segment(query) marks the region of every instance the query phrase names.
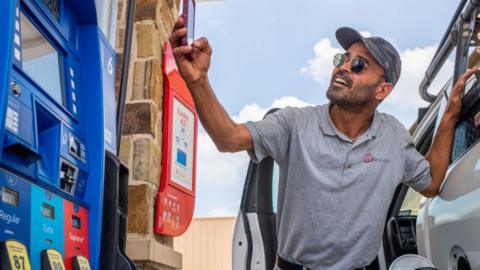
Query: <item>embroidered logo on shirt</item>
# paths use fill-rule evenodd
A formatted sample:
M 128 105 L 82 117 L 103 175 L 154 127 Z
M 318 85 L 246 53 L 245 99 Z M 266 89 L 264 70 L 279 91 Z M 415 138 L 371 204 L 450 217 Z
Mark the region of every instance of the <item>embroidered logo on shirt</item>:
M 374 156 L 370 153 L 368 153 L 363 157 L 363 161 L 367 163 L 368 162 L 370 162 L 374 160 Z

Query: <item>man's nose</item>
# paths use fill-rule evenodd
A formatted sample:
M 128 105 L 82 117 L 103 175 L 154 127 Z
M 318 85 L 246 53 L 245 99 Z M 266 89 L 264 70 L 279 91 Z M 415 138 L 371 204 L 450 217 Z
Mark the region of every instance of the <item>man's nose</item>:
M 339 68 L 340 70 L 345 71 L 350 74 L 351 72 L 351 65 L 350 60 L 348 57 Z

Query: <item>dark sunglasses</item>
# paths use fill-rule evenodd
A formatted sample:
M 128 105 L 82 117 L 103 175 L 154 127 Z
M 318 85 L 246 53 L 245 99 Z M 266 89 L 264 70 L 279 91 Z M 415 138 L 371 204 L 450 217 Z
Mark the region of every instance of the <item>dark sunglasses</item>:
M 346 61 L 350 61 L 351 62 L 351 66 L 350 67 L 351 71 L 355 73 L 359 73 L 365 69 L 366 69 L 367 65 L 366 61 L 364 59 L 357 57 L 353 59 L 350 59 L 346 54 L 342 53 L 336 53 L 333 59 L 333 62 L 334 66 L 338 68 L 342 66 Z

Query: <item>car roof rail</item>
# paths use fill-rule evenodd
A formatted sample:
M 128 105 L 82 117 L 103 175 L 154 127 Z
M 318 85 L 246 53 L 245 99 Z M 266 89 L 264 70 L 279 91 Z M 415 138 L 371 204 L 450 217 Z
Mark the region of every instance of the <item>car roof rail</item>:
M 427 102 L 432 103 L 437 96 L 428 92 L 428 88 L 431 84 L 455 47 L 461 48 L 456 51 L 454 78 L 454 83 L 455 83 L 459 75 L 465 71 L 467 66 L 468 47 L 470 44 L 474 30 L 475 21 L 477 18 L 478 7 L 480 7 L 480 0 L 462 0 L 459 4 L 449 25 L 443 37 L 419 87 L 419 95 Z

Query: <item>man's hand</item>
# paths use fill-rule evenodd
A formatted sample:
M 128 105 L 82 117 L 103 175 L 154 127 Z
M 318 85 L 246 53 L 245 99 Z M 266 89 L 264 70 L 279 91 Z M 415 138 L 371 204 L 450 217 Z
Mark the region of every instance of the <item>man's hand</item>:
M 430 165 L 430 172 L 432 179 L 431 185 L 421 194 L 427 197 L 433 197 L 438 195 L 440 187 L 445 177 L 448 166 L 449 166 L 453 142 L 455 128 L 460 116 L 462 105 L 462 99 L 465 85 L 469 77 L 479 70 L 475 67 L 468 70 L 463 74 L 459 78 L 453 87 L 444 113 L 430 149 L 426 157 Z
M 253 140 L 249 132 L 245 126 L 234 122 L 229 116 L 217 99 L 214 94 L 208 79 L 207 73 L 209 68 L 212 51 L 206 38 L 201 38 L 193 42 L 192 46 L 181 46 L 181 39 L 187 35 L 187 29 L 185 28 L 183 19 L 179 17 L 173 28 L 170 41 L 179 71 L 182 77 L 186 82 L 192 96 L 201 122 L 203 126 L 212 139 L 219 150 L 225 152 L 233 152 L 253 149 Z
M 207 39 L 205 38 L 196 39 L 191 46 L 181 46 L 181 39 L 187 35 L 187 28 L 185 28 L 183 19 L 179 17 L 174 26 L 170 39 L 170 43 L 172 47 L 175 59 L 181 75 L 188 85 L 195 84 L 201 80 L 207 78 L 207 73 L 209 68 L 212 51 Z
M 466 82 L 467 82 L 468 78 L 474 74 L 478 71 L 478 66 L 468 70 L 463 74 L 459 77 L 457 81 L 453 87 L 445 110 L 444 117 L 445 121 L 448 121 L 455 125 L 458 120 L 460 115 L 462 103 L 462 99 L 465 86 Z

